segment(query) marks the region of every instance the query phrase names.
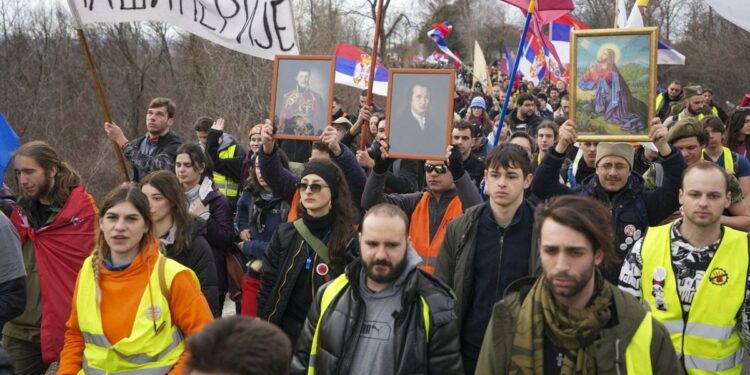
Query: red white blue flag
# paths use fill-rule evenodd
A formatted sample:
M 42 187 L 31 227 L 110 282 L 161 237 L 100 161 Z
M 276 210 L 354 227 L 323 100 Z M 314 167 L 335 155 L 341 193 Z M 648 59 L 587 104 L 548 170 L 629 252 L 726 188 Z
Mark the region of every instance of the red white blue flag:
M 342 43 L 338 43 L 335 52 L 336 64 L 335 79 L 335 83 L 341 84 L 361 89 L 367 89 L 372 59 L 371 55 L 366 53 L 354 46 Z M 373 87 L 373 93 L 382 96 L 387 96 L 388 74 L 388 70 L 382 65 L 378 63 L 375 71 Z

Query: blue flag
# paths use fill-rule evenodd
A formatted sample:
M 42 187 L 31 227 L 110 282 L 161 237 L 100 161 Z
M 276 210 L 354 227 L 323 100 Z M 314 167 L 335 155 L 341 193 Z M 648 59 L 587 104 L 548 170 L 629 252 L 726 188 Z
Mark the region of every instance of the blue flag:
M 11 156 L 18 148 L 20 144 L 20 139 L 11 127 L 2 113 L 0 113 L 0 186 L 2 185 L 5 172 L 11 160 Z

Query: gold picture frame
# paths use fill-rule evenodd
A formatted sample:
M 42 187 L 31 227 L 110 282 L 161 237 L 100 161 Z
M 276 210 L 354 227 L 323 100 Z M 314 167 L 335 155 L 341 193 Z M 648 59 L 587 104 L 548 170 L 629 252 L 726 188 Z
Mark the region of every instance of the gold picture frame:
M 641 142 L 649 140 L 650 121 L 655 115 L 655 99 L 657 56 L 657 27 L 652 27 L 640 28 L 572 30 L 570 48 L 570 83 L 569 87 L 570 109 L 570 118 L 576 122 L 578 140 L 599 142 L 614 141 L 632 141 Z

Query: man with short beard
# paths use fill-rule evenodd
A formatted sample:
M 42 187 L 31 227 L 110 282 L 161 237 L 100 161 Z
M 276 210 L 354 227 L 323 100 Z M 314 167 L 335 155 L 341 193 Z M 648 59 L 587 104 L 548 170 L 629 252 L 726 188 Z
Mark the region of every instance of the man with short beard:
M 34 141 L 22 145 L 13 155 L 13 165 L 20 198 L 10 217 L 13 224 L 20 237 L 26 274 L 26 304 L 23 313 L 4 325 L 2 345 L 14 361 L 17 375 L 44 375 L 50 363 L 58 360 L 66 330 L 65 323 L 69 317 L 77 275 L 86 257 L 93 251 L 95 234 L 97 229 L 97 210 L 92 197 L 87 193 L 77 172 L 67 163 L 61 160 L 57 152 L 44 142 Z
M 700 122 L 704 117 L 704 105 L 705 99 L 703 95 L 703 89 L 699 86 L 688 86 L 683 89 L 684 96 L 683 105 L 684 107 L 682 111 L 676 115 L 670 116 L 664 121 L 664 126 L 670 127 L 679 120 L 687 118 L 695 118 Z
M 392 204 L 381 204 L 371 208 L 364 217 L 359 238 L 361 258 L 348 265 L 344 274 L 320 288 L 311 307 L 292 361 L 292 374 L 359 374 L 382 375 L 419 373 L 426 374 L 459 374 L 463 372 L 458 336 L 458 322 L 453 310 L 455 297 L 448 287 L 436 278 L 416 267 L 422 260 L 409 245 L 408 218 L 402 210 Z
M 541 277 L 520 279 L 509 286 L 502 301 L 495 305 L 481 349 L 476 374 L 488 375 L 523 374 L 629 374 L 683 374 L 670 342 L 668 331 L 634 299 L 605 280 L 597 267 L 604 265 L 612 265 L 618 260 L 610 239 L 613 235 L 610 214 L 607 206 L 590 198 L 567 196 L 556 198 L 538 207 L 534 224 L 538 239 L 543 273 Z
M 121 128 L 114 123 L 105 123 L 104 127 L 107 137 L 120 147 L 125 158 L 131 163 L 133 171 L 132 181 L 138 182 L 149 173 L 156 170 L 169 170 L 174 171 L 176 152 L 183 142 L 171 129 L 174 123 L 176 108 L 174 102 L 167 98 L 155 98 L 149 103 L 146 117 L 147 123 L 147 134 L 130 141 L 126 138 Z
M 750 295 L 746 292 L 750 289 L 748 245 L 748 234 L 722 224 L 723 213 L 731 204 L 733 196 L 728 188 L 729 176 L 722 167 L 708 161 L 698 161 L 685 170 L 679 197 L 683 213 L 682 217 L 669 224 L 649 228 L 645 237 L 636 243 L 622 268 L 619 285 L 624 291 L 646 301 L 653 316 L 668 328 L 677 354 L 688 374 L 742 374 L 744 350 L 750 343 Z
M 525 131 L 531 135 L 536 137 L 536 128 L 542 120 L 540 116 L 536 114 L 537 110 L 536 101 L 533 95 L 529 94 L 520 94 L 517 99 L 517 107 L 508 113 L 508 118 L 511 128 L 511 132 L 519 131 Z

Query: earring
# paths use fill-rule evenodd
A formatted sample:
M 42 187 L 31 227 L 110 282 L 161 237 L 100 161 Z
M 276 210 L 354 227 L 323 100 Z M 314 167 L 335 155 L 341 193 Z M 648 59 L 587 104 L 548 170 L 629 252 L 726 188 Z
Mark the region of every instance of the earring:
M 329 201 L 328 205 L 330 210 L 332 207 L 332 200 L 329 200 Z

